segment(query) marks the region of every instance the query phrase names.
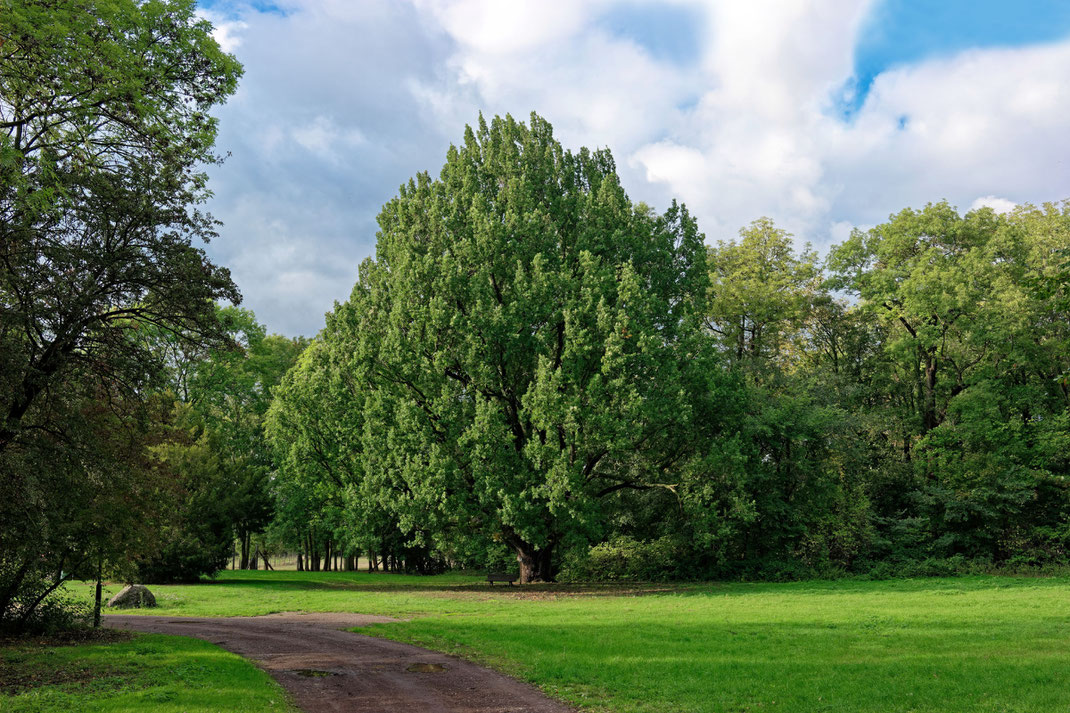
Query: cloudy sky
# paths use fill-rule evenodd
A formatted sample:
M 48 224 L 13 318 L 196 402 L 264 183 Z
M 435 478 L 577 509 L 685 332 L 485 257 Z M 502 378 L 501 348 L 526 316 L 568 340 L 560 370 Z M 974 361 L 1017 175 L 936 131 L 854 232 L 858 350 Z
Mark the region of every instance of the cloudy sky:
M 460 142 L 465 124 L 484 114 L 544 115 L 566 147 L 610 147 L 630 196 L 663 209 L 674 196 L 689 204 L 710 242 L 731 237 L 749 221 L 765 215 L 823 252 L 855 226 L 871 226 L 902 208 L 946 198 L 961 209 L 1070 198 L 1070 3 L 1063 0 L 709 0 L 201 0 L 201 12 L 215 24 L 218 40 L 244 63 L 246 73 L 238 93 L 220 111 L 219 148 L 233 155 L 213 171 L 213 213 L 226 224 L 209 253 L 231 268 L 249 306 L 275 333 L 315 335 L 334 302 L 348 297 L 361 260 L 374 253 L 377 212 L 407 178 L 424 169 L 437 175 L 450 142 Z

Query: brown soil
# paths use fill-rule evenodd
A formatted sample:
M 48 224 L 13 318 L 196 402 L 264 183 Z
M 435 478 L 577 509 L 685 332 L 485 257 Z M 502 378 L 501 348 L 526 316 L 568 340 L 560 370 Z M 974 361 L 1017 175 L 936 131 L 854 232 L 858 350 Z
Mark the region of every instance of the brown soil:
M 404 644 L 340 630 L 394 620 L 384 617 L 337 613 L 302 614 L 286 613 L 257 617 L 195 618 L 131 615 L 105 616 L 105 624 L 112 628 L 199 637 L 252 660 L 273 676 L 294 698 L 296 704 L 308 713 L 353 711 L 363 713 L 568 713 L 571 709 L 542 695 L 537 689 L 461 659 Z

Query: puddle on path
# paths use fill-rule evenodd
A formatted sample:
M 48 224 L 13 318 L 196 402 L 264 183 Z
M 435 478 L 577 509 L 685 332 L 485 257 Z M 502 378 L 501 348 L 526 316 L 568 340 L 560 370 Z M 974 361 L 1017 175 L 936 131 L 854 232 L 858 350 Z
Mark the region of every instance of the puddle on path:
M 333 672 L 313 669 L 297 669 L 292 672 L 304 677 L 314 677 L 312 678 L 335 676 L 333 675 L 339 675 Z
M 405 669 L 410 672 L 427 673 L 439 673 L 444 672 L 447 670 L 446 666 L 440 664 L 426 663 L 414 663 Z

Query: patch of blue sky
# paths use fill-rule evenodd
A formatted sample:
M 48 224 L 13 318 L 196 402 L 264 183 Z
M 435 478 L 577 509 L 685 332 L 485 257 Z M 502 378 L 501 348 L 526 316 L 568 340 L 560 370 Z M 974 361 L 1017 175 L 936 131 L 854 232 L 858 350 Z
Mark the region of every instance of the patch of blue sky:
M 201 8 L 218 14 L 229 19 L 238 19 L 249 11 L 285 16 L 290 12 L 284 7 L 285 3 L 279 3 L 272 0 L 198 0 L 198 4 Z
M 889 69 L 936 57 L 944 57 L 975 48 L 1016 47 L 1057 41 L 1070 36 L 1070 0 L 887 0 L 879 0 L 864 23 L 854 52 L 854 72 L 837 97 L 837 109 L 847 121 L 862 107 L 876 77 Z
M 684 66 L 694 63 L 701 56 L 704 20 L 701 9 L 666 3 L 632 1 L 614 4 L 598 18 L 596 25 L 611 35 L 632 41 L 657 60 Z
M 681 112 L 687 112 L 691 111 L 697 107 L 701 99 L 701 94 L 692 94 L 679 101 L 676 105 L 676 109 Z

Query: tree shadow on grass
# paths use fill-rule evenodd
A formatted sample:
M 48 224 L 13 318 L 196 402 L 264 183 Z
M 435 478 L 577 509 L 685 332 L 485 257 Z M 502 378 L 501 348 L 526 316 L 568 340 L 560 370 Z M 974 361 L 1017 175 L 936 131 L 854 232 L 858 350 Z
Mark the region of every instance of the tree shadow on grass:
M 537 583 L 521 585 L 490 584 L 476 576 L 459 579 L 457 575 L 431 576 L 330 572 L 324 573 L 266 572 L 236 577 L 223 575 L 192 586 L 222 587 L 260 591 L 341 591 L 383 594 L 425 594 L 433 596 L 490 597 L 521 599 L 564 599 L 576 597 L 627 597 L 661 595 L 706 596 L 746 596 L 885 595 L 895 593 L 929 593 L 953 595 L 992 590 L 1055 589 L 1070 587 L 1070 577 L 972 575 L 959 577 L 879 580 L 846 579 L 842 580 L 816 580 L 782 583 L 763 582 L 593 583 Z
M 955 577 L 945 577 L 872 580 L 864 579 L 808 580 L 793 582 L 715 582 L 698 584 L 680 589 L 681 594 L 704 596 L 712 594 L 720 596 L 802 595 L 846 595 L 924 593 L 955 595 L 982 591 L 1036 589 L 1070 589 L 1070 577 L 1063 575 L 1054 576 L 1036 575 L 966 575 Z
M 290 577 L 274 579 L 269 577 L 237 578 L 222 576 L 187 586 L 221 587 L 262 591 L 338 591 L 397 594 L 402 593 L 440 595 L 491 595 L 516 598 L 548 598 L 582 596 L 620 597 L 685 592 L 699 585 L 691 584 L 633 583 L 537 583 L 522 585 L 489 584 L 473 577 L 470 581 L 437 581 L 432 577 L 423 579 L 416 575 L 405 581 L 378 579 L 376 574 L 332 573 L 338 575 L 327 579 L 312 572 L 310 578 Z

